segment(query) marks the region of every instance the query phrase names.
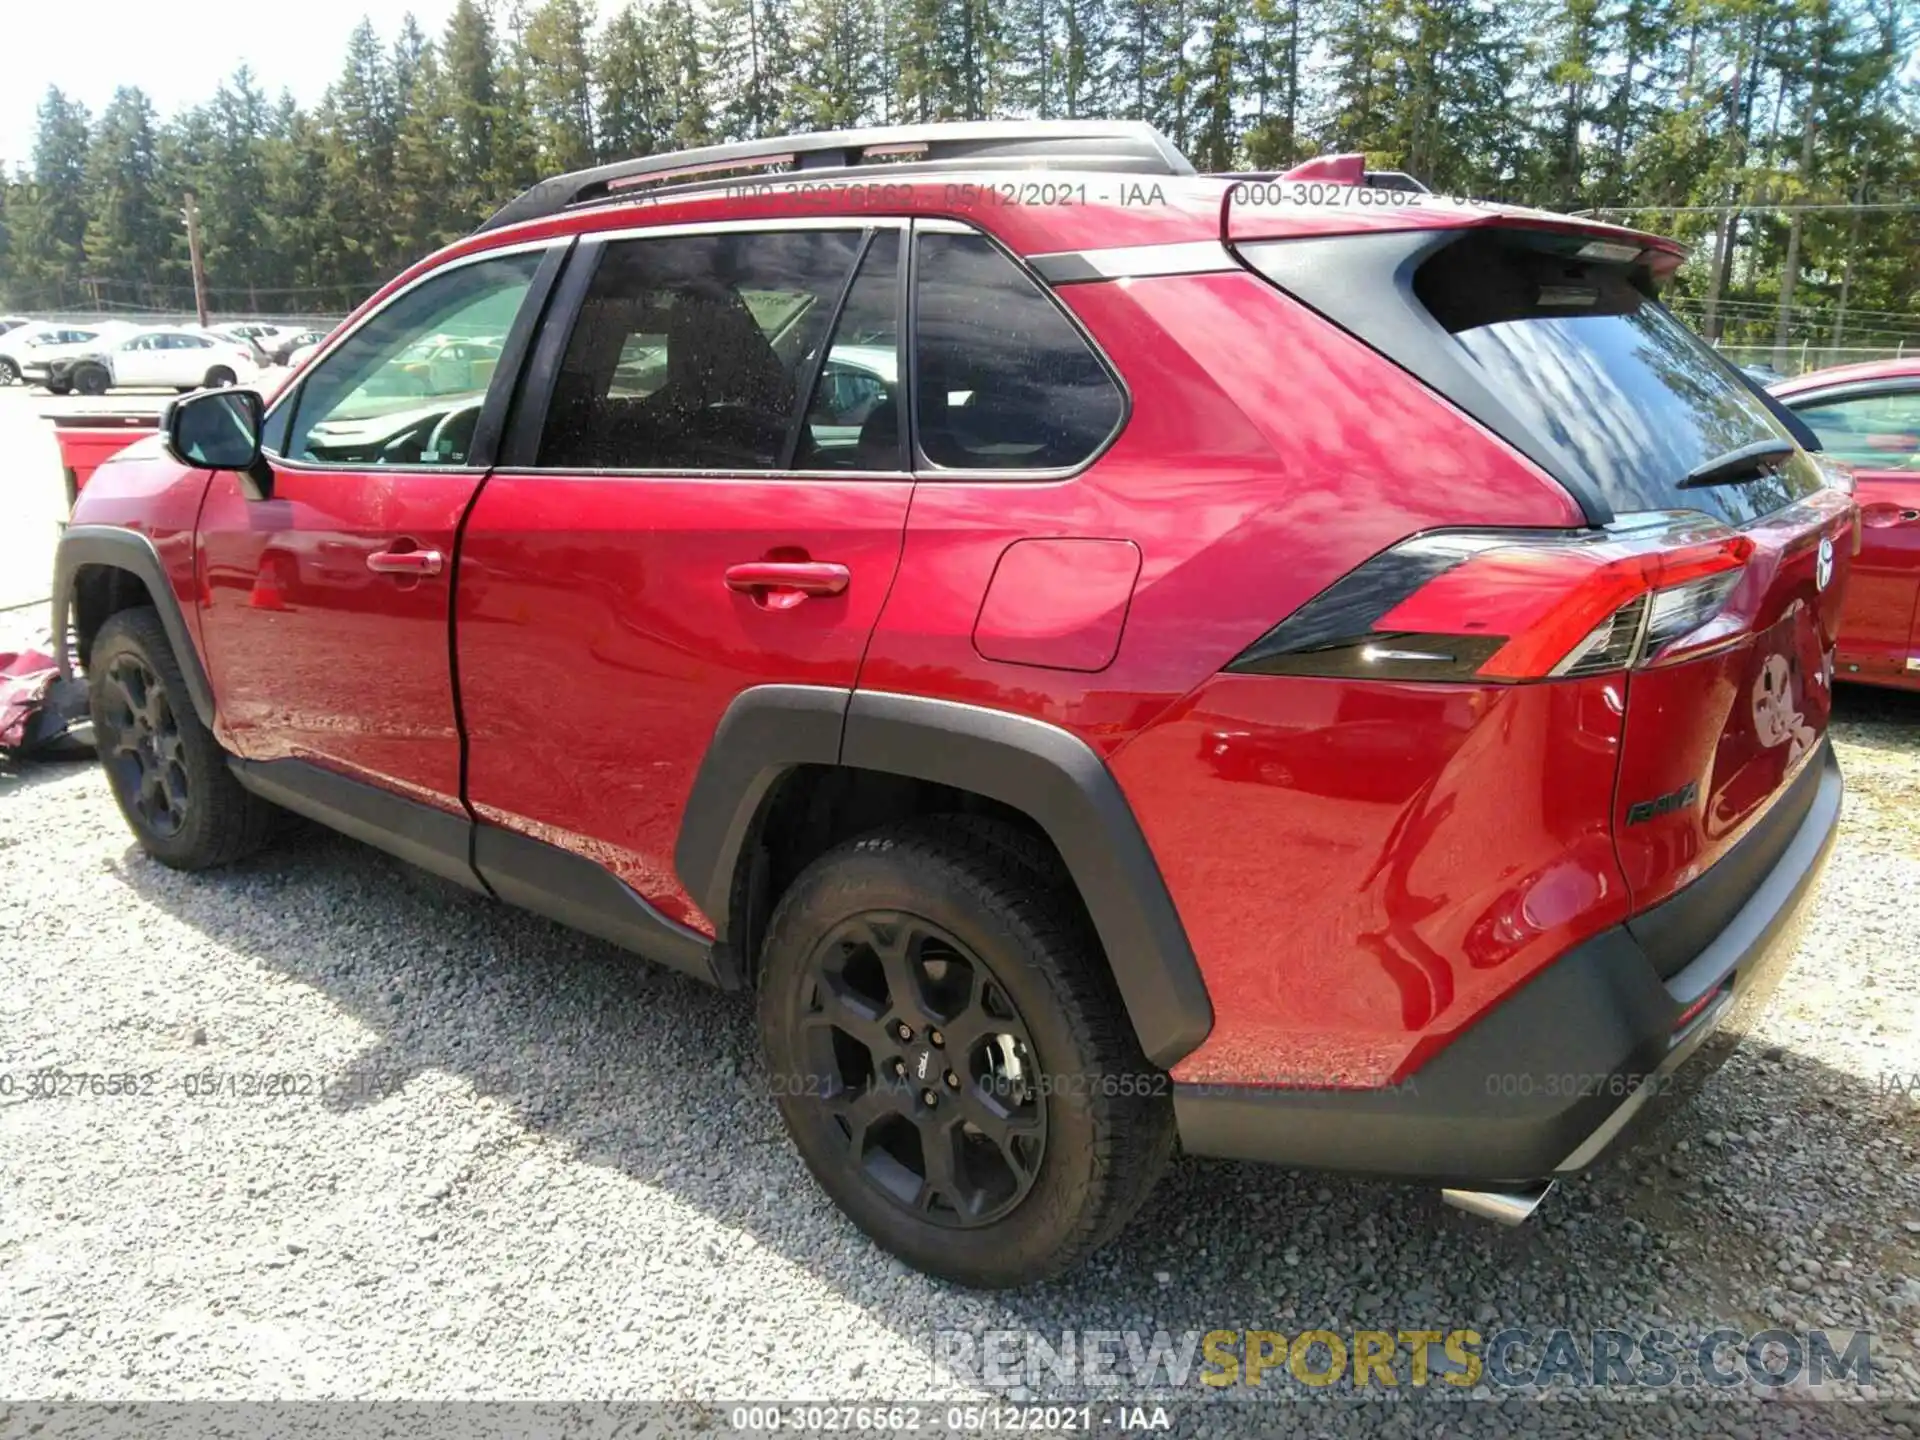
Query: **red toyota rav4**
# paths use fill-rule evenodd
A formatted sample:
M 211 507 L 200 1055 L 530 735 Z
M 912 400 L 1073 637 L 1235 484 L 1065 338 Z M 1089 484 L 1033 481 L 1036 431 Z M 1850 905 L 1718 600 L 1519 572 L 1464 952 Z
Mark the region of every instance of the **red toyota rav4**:
M 59 551 L 54 616 L 87 672 L 104 769 L 140 845 L 166 865 L 205 868 L 254 850 L 282 806 L 724 988 L 755 990 L 770 1086 L 817 1181 L 878 1242 L 926 1270 L 982 1286 L 1021 1283 L 1065 1267 L 1117 1232 L 1174 1150 L 1410 1178 L 1508 1220 L 1599 1154 L 1674 1065 L 1777 974 L 1835 831 L 1843 786 L 1824 730 L 1855 505 L 1790 417 L 1678 324 L 1654 297 L 1681 257 L 1664 239 L 1540 213 L 1440 200 L 1339 159 L 1278 180 L 1200 176 L 1150 127 L 1059 122 L 918 127 L 755 142 L 616 165 L 543 183 L 373 297 L 271 401 L 232 391 L 195 395 L 87 485 Z

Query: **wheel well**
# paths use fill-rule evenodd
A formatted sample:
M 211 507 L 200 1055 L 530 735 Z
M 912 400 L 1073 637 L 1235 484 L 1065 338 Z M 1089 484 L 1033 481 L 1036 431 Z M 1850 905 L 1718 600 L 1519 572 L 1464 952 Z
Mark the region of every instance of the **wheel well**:
M 786 772 L 763 800 L 734 868 L 723 971 L 731 969 L 730 981 L 747 987 L 753 983 L 762 939 L 777 902 L 809 863 L 844 841 L 902 821 L 931 815 L 973 815 L 996 820 L 1034 837 L 1057 874 L 1058 882 L 1079 901 L 1078 893 L 1054 843 L 1036 821 L 1014 807 L 970 791 L 887 772 L 846 766 L 803 763 Z
M 76 570 L 73 581 L 71 623 L 78 657 L 83 670 L 89 660 L 92 645 L 101 627 L 112 614 L 127 609 L 154 605 L 154 598 L 139 575 L 117 566 L 90 564 Z

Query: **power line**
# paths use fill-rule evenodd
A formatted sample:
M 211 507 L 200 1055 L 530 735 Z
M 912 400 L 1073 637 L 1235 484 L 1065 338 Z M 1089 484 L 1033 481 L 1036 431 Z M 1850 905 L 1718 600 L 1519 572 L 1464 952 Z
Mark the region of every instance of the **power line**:
M 1787 205 L 1765 202 L 1719 205 L 1660 206 L 1646 205 L 1607 206 L 1569 212 L 1573 217 L 1596 217 L 1614 214 L 1628 215 L 1647 214 L 1704 214 L 1795 213 L 1877 211 L 1920 212 L 1920 201 L 1852 203 L 1845 202 Z

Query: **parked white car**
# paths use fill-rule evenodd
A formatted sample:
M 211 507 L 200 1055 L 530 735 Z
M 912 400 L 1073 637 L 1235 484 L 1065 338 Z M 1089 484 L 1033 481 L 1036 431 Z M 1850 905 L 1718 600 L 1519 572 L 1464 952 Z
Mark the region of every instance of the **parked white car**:
M 20 379 L 29 384 L 48 384 L 59 362 L 91 353 L 134 331 L 134 327 L 126 322 L 113 321 L 83 326 L 68 325 L 48 327 L 34 338 L 23 342 L 16 356 Z M 9 337 L 0 337 L 0 345 L 8 341 Z
M 110 387 L 149 387 L 185 390 L 230 385 L 255 378 L 259 370 L 251 347 L 243 340 L 188 328 L 152 328 L 116 337 L 108 345 L 95 347 L 75 359 L 75 363 L 54 378 L 54 384 L 86 394 L 100 394 Z

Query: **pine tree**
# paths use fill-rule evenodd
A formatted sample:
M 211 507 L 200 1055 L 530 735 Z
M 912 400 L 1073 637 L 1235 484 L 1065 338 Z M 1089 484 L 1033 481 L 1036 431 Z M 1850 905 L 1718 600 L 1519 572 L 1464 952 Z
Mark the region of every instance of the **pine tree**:
M 1058 98 L 1058 113 L 1067 118 L 1093 117 L 1108 113 L 1110 105 L 1112 19 L 1109 0 L 1054 0 L 1058 21 L 1059 47 L 1055 87 Z
M 748 139 L 778 133 L 783 106 L 783 92 L 791 82 L 793 63 L 789 41 L 790 12 L 785 0 L 710 0 L 704 8 L 701 38 L 716 130 L 722 139 Z
M 340 310 L 359 296 L 358 289 L 324 290 L 319 258 L 327 222 L 323 207 L 326 167 L 325 140 L 314 121 L 296 106 L 291 96 L 283 92 L 274 109 L 262 155 L 262 250 L 274 261 L 273 284 L 283 289 L 280 309 Z
M 670 125 L 665 115 L 665 93 L 657 52 L 649 34 L 649 25 L 631 2 L 616 10 L 599 39 L 593 60 L 597 91 L 596 132 L 602 161 L 610 161 L 647 155 L 661 148 Z
M 539 171 L 546 175 L 586 168 L 593 160 L 593 102 L 589 66 L 587 13 L 580 0 L 544 0 L 528 17 L 523 51 L 528 120 Z
M 1042 118 L 1052 118 L 1062 113 L 1063 18 L 1060 0 L 1013 0 L 1008 9 L 1006 49 L 1009 77 L 1005 92 L 1008 104 Z
M 485 178 L 485 193 L 504 200 L 544 178 L 531 110 L 530 72 L 533 64 L 527 48 L 528 16 L 521 0 L 506 0 L 499 5 L 495 31 L 497 38 L 497 64 L 494 83 L 496 97 L 491 168 Z
M 1193 72 L 1194 132 L 1190 159 L 1203 171 L 1221 172 L 1234 168 L 1239 147 L 1239 128 L 1235 103 L 1243 72 L 1238 0 L 1200 0 L 1201 42 Z
M 86 108 L 56 88 L 50 88 L 38 109 L 31 170 L 15 188 L 9 204 L 12 266 L 23 292 L 38 307 L 59 306 L 77 298 L 79 279 L 84 269 L 87 216 L 86 166 L 90 142 L 90 120 Z
M 947 106 L 953 86 L 948 57 L 949 0 L 895 0 L 887 6 L 891 22 L 888 48 L 896 114 L 888 118 L 918 124 L 953 117 Z
M 502 196 L 497 185 L 496 138 L 501 122 L 495 34 L 489 16 L 472 0 L 460 0 L 450 16 L 439 47 L 443 105 L 446 109 L 446 151 L 451 189 L 446 208 L 449 214 L 477 223 Z
M 88 272 L 98 281 L 112 281 L 111 292 L 103 285 L 102 298 L 116 304 L 153 305 L 155 289 L 162 283 L 178 221 L 162 204 L 159 188 L 159 154 L 153 105 L 142 89 L 120 86 L 102 115 L 86 160 L 87 221 L 84 240 Z
M 689 0 L 658 0 L 653 14 L 656 48 L 669 123 L 666 139 L 669 149 L 690 148 L 712 143 L 714 131 L 705 53 L 700 40 L 697 17 Z
M 217 90 L 207 115 L 210 131 L 206 161 L 195 189 L 199 205 L 204 257 L 211 285 L 247 290 L 245 309 L 258 311 L 260 306 L 256 291 L 270 279 L 271 252 L 263 247 L 263 156 L 270 120 L 265 97 L 245 64 Z
M 851 127 L 880 117 L 884 84 L 882 27 L 873 0 L 798 0 L 793 14 L 795 83 L 784 122 L 803 130 L 826 130 Z

